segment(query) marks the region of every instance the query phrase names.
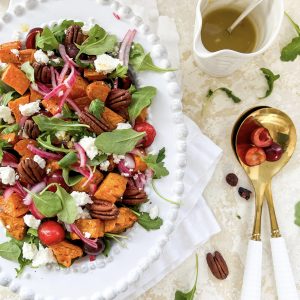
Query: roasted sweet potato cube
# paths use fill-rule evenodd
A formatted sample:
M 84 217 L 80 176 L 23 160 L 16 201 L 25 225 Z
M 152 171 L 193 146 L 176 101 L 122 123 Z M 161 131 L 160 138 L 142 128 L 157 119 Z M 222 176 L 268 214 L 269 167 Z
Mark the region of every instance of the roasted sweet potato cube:
M 93 238 L 93 239 L 101 237 L 105 236 L 104 235 L 104 222 L 98 219 L 80 219 L 76 221 L 75 224 L 78 228 L 83 234 L 83 235 L 87 234 L 90 236 L 87 238 Z M 72 232 L 71 235 L 71 239 L 74 240 L 80 239 L 78 235 L 77 234 Z
M 1 49 L 0 52 L 0 61 L 4 63 L 17 64 L 21 63 L 20 62 L 19 54 L 18 56 L 9 49 Z
M 1 44 L 0 46 L 0 50 L 7 49 L 11 50 L 12 49 L 17 49 L 17 50 L 21 49 L 22 44 L 21 41 L 12 41 L 14 42 L 9 42 Z
M 106 99 L 111 89 L 110 88 L 104 81 L 96 81 L 88 85 L 86 91 L 87 95 L 91 100 L 98 99 L 104 102 L 105 102 Z
M 124 194 L 128 179 L 118 174 L 114 173 L 109 173 L 107 176 L 98 188 L 94 196 L 98 199 L 105 200 L 114 203 Z
M 5 70 L 2 75 L 2 81 L 17 91 L 18 93 L 22 95 L 26 92 L 30 85 L 30 81 L 29 80 L 23 72 L 14 65 L 13 64 L 9 64 L 7 68 Z M 0 57 L 0 61 L 4 62 L 6 62 L 1 59 L 1 54 Z M 0 50 L 0 52 L 2 51 L 4 50 Z
M 18 240 L 23 240 L 23 239 L 25 236 L 26 230 L 26 226 L 22 216 L 17 218 L 4 213 L 5 212 L 0 212 L 0 219 L 3 224 L 7 230 L 10 235 L 14 238 Z
M 51 174 L 56 171 L 60 169 L 61 169 L 61 168 L 58 163 L 58 162 L 54 160 L 50 160 L 49 162 L 49 159 L 46 166 L 47 174 Z
M 95 70 L 87 69 L 88 68 L 84 69 L 84 77 L 89 80 L 92 81 L 98 80 L 102 80 L 107 78 L 107 75 L 102 73 L 96 72 Z
M 73 99 L 80 98 L 86 96 L 86 91 L 88 84 L 88 83 L 85 79 L 78 75 L 76 78 L 75 82 L 70 94 L 69 95 L 70 98 Z
M 26 62 L 28 62 L 33 63 L 34 61 L 34 54 L 36 50 L 34 49 L 26 49 L 24 50 L 20 50 L 19 52 L 19 56 L 20 64 L 22 64 Z
M 85 96 L 84 97 L 78 98 L 73 100 L 82 111 L 86 106 L 88 107 L 92 101 L 89 97 Z
M 10 133 L 6 134 L 2 134 L 0 135 L 1 139 L 6 141 L 12 145 L 15 145 L 18 141 L 18 135 L 15 133 Z
M 35 101 L 43 99 L 43 96 L 41 94 L 30 87 L 30 102 L 35 102 Z
M 16 151 L 20 154 L 19 155 L 25 158 L 30 158 L 34 157 L 34 153 L 33 153 L 26 147 L 30 144 L 37 146 L 37 142 L 35 140 L 29 139 L 25 139 L 21 140 L 15 144 L 14 149 Z
M 19 105 L 24 105 L 29 103 L 30 102 L 29 97 L 29 95 L 26 95 L 9 102 L 8 105 L 8 106 L 12 111 L 16 120 L 16 122 L 19 122 L 21 120 L 22 116 L 22 115 L 19 109 Z
M 124 231 L 128 228 L 132 227 L 135 222 L 136 222 L 138 218 L 137 217 L 129 208 L 121 207 L 119 210 L 119 214 L 116 220 L 106 220 L 105 223 L 105 232 L 114 233 L 120 233 Z
M 2 201 L 1 206 L 3 212 L 12 217 L 19 217 L 25 215 L 28 211 L 28 206 L 24 205 L 22 197 L 15 193 L 14 193 L 8 197 L 8 199 Z
M 97 170 L 94 173 L 93 177 L 89 183 L 85 185 L 85 184 L 88 179 L 84 177 L 76 184 L 73 186 L 73 190 L 80 192 L 84 192 L 89 193 L 91 192 L 91 184 L 95 184 L 98 186 L 101 181 L 103 180 L 103 174 Z
M 110 129 L 113 130 L 117 128 L 117 124 L 125 122 L 125 119 L 121 116 L 110 109 L 106 107 L 102 115 L 109 123 L 110 125 Z
M 136 155 L 134 155 L 135 166 L 134 171 L 137 172 L 139 171 L 142 172 L 146 171 L 147 167 L 147 165 L 142 159 L 142 158 Z
M 50 246 L 57 261 L 59 263 L 65 266 L 66 267 L 70 267 L 73 259 L 81 257 L 83 254 L 83 252 L 81 248 L 75 245 L 74 245 L 67 241 L 63 241 L 59 243 L 51 246 Z
M 58 113 L 59 109 L 59 104 L 60 100 L 56 97 L 53 97 L 53 98 L 45 100 L 44 100 L 41 102 L 45 109 L 51 113 L 52 115 L 56 115 Z

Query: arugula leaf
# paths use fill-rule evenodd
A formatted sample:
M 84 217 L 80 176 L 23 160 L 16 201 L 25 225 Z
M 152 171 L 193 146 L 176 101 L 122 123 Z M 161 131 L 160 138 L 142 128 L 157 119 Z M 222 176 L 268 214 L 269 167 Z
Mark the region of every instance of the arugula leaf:
M 105 245 L 104 251 L 101 253 L 105 256 L 108 257 L 109 254 L 111 250 L 111 243 L 109 239 L 105 238 L 104 237 L 103 241 Z
M 75 150 L 69 149 L 65 149 L 67 148 L 53 146 L 51 142 L 51 136 L 49 135 L 47 135 L 43 134 L 45 135 L 40 135 L 37 139 L 38 144 L 44 148 L 54 152 L 58 152 L 69 153 L 74 151 Z M 47 137 L 46 138 L 46 139 L 43 138 Z
M 71 170 L 67 168 L 63 168 L 63 170 L 62 175 L 65 182 L 68 186 L 73 186 L 79 182 L 83 177 L 82 175 L 78 175 L 80 174 L 71 177 L 70 174 L 70 172 Z
M 63 20 L 63 22 L 62 23 L 58 25 L 54 25 L 51 29 L 52 32 L 59 43 L 63 43 L 65 36 L 65 30 L 72 25 L 78 25 L 82 27 L 85 24 L 82 22 L 76 22 L 73 20 Z
M 156 218 L 152 220 L 150 217 L 149 213 L 143 212 L 139 213 L 138 214 L 138 218 L 137 222 L 145 229 L 148 231 L 153 230 L 159 230 L 163 223 L 163 220 L 159 217 Z
M 76 203 L 73 197 L 63 188 L 59 185 L 57 185 L 57 189 L 56 193 L 60 198 L 62 202 L 62 209 L 57 215 L 58 219 L 67 224 L 73 224 L 75 220 L 78 213 Z
M 121 65 L 119 64 L 115 70 L 110 74 L 109 73 L 109 78 L 113 79 L 116 78 L 125 78 L 127 75 L 128 71 L 128 67 L 126 66 Z
M 80 45 L 75 44 L 79 48 L 79 52 L 76 57 L 77 60 L 82 53 L 89 55 L 99 55 L 103 54 L 107 52 L 112 52 L 114 49 L 117 42 L 117 38 L 113 35 L 109 35 L 105 30 L 98 25 L 96 24 L 90 29 L 89 33 L 89 37 Z
M 31 82 L 35 82 L 34 72 L 34 68 L 32 67 L 28 61 L 24 63 L 21 66 L 21 70 L 25 73 L 27 77 Z
M 130 88 L 128 90 L 129 93 L 132 94 L 138 90 L 136 89 L 135 85 L 131 84 Z
M 14 91 L 10 91 L 2 95 L 1 100 L 1 105 L 7 106 L 7 105 L 10 101 L 19 97 L 19 94 L 17 92 L 13 90 Z
M 291 18 L 287 12 L 285 12 L 285 14 L 290 22 L 293 26 L 299 36 L 300 36 L 300 28 L 298 24 L 294 22 L 292 18 Z
M 68 105 L 66 104 L 64 104 L 62 111 L 63 118 L 72 119 L 76 119 L 77 121 L 78 117 L 75 113 L 76 112 L 71 111 Z
M 196 253 L 196 275 L 195 282 L 192 289 L 188 292 L 185 293 L 181 291 L 176 291 L 175 295 L 175 299 L 173 300 L 193 300 L 195 295 L 196 289 L 198 278 L 198 268 L 199 270 L 198 261 L 198 256 Z
M 36 194 L 26 189 L 26 191 L 30 194 L 37 209 L 46 217 L 52 217 L 56 216 L 58 212 L 62 210 L 62 206 L 61 199 L 54 193 L 49 191 L 45 191 L 41 194 Z
M 42 32 L 43 33 L 38 33 L 36 37 L 36 47 L 37 47 L 45 51 L 58 49 L 59 43 L 54 35 L 51 30 L 47 27 L 45 27 Z
M 122 130 L 115 130 L 111 132 L 106 132 L 101 134 L 96 138 L 95 145 L 100 151 L 104 153 L 125 154 L 133 150 L 137 143 L 145 136 L 145 132 L 137 132 L 132 129 L 126 129 Z
M 89 108 L 89 112 L 95 116 L 96 118 L 100 119 L 105 109 L 105 105 L 104 102 L 98 99 L 94 99 L 90 104 Z
M 300 202 L 298 202 L 295 206 L 295 224 L 299 226 L 300 226 Z
M 1 244 L 0 245 L 0 255 L 1 257 L 11 261 L 18 261 L 19 258 L 21 254 L 21 250 L 19 246 L 12 240 L 11 241 L 5 242 Z
M 139 116 L 143 109 L 151 105 L 153 99 L 156 95 L 158 90 L 154 87 L 148 86 L 146 86 L 132 93 L 132 101 L 128 109 L 130 120 L 133 121 Z
M 273 90 L 274 82 L 280 78 L 280 75 L 275 75 L 271 70 L 264 68 L 259 69 L 262 71 L 267 81 L 268 86 L 268 90 L 266 91 L 265 96 L 259 98 L 262 99 L 263 99 L 267 97 L 271 94 Z
M 169 175 L 169 172 L 164 165 L 163 159 L 164 161 L 165 157 L 165 148 L 162 148 L 157 155 L 148 154 L 147 156 L 143 158 L 143 160 L 147 165 L 148 167 L 154 171 L 154 179 L 159 179 L 162 177 Z
M 219 90 L 220 90 L 226 93 L 226 94 L 229 98 L 233 100 L 234 103 L 238 103 L 242 101 L 240 98 L 235 95 L 234 95 L 232 91 L 225 87 L 222 87 L 218 88 L 214 90 L 209 89 L 208 93 L 207 93 L 206 97 L 209 99 Z
M 6 134 L 13 133 L 19 131 L 20 127 L 19 124 L 16 123 L 16 124 L 6 126 L 6 127 L 2 132 L 2 134 Z
M 37 229 L 30 228 L 27 230 L 27 234 L 32 235 L 30 236 L 38 237 L 38 234 Z
M 296 37 L 286 46 L 282 49 L 280 59 L 283 61 L 294 61 L 299 54 L 300 56 L 300 37 Z
M 8 142 L 4 140 L 0 140 L 0 162 L 2 162 L 3 156 L 3 149 L 10 148 L 11 146 Z
M 103 154 L 99 154 L 101 155 L 98 155 L 92 160 L 89 159 L 88 161 L 88 165 L 93 166 L 97 166 L 104 161 L 107 160 L 108 156 L 109 155 Z
M 61 168 L 66 168 L 75 163 L 78 161 L 78 158 L 76 153 L 72 151 L 72 152 L 69 153 L 64 156 L 58 163 Z
M 299 54 L 300 56 L 300 29 L 299 25 L 294 22 L 290 16 L 286 13 L 285 13 L 291 23 L 296 31 L 298 35 L 298 37 L 296 37 L 287 45 L 282 49 L 280 59 L 283 61 L 294 61 Z
M 19 257 L 18 261 L 19 263 L 19 268 L 14 269 L 16 270 L 16 276 L 18 277 L 22 274 L 26 267 L 26 266 L 31 265 L 32 261 L 24 258 L 23 257 Z
M 63 59 L 60 58 L 56 58 L 54 62 L 54 59 L 50 59 L 48 63 L 48 65 L 55 67 L 63 67 L 65 63 L 63 60 Z M 60 61 L 58 62 L 56 62 L 57 59 Z
M 135 71 L 148 71 L 161 72 L 159 73 L 166 72 L 175 71 L 175 69 L 167 69 L 161 68 L 157 66 L 154 64 L 152 59 L 150 53 L 146 54 L 144 49 L 141 44 L 135 43 L 132 48 L 130 52 L 130 57 L 129 64 L 133 67 Z
M 87 125 L 78 123 L 78 122 L 65 121 L 61 119 L 57 118 L 50 118 L 42 115 L 38 115 L 33 117 L 34 122 L 36 123 L 41 131 L 58 131 L 60 130 L 65 131 L 80 132 L 82 129 L 82 127 L 90 127 Z
M 13 91 L 13 89 L 2 81 L 1 79 L 0 82 L 0 94 L 4 94 L 7 93 L 11 91 Z

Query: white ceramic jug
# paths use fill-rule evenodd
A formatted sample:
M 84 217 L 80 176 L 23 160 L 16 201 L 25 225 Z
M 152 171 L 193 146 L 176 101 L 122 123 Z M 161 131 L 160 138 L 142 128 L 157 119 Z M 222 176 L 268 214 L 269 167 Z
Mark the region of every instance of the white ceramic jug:
M 278 34 L 280 29 L 284 14 L 284 0 L 265 0 L 254 9 L 249 16 L 255 25 L 258 35 L 258 40 L 254 52 L 250 53 L 241 53 L 231 50 L 226 49 L 214 52 L 210 52 L 206 50 L 201 40 L 202 18 L 203 14 L 214 10 L 220 7 L 225 7 L 227 6 L 236 8 L 242 11 L 252 0 L 240 0 L 236 1 L 232 0 L 199 0 L 196 10 L 196 19 L 194 35 L 194 53 L 195 59 L 198 65 L 202 70 L 210 75 L 217 77 L 223 77 L 231 74 L 243 64 L 253 57 L 262 53 L 270 46 Z

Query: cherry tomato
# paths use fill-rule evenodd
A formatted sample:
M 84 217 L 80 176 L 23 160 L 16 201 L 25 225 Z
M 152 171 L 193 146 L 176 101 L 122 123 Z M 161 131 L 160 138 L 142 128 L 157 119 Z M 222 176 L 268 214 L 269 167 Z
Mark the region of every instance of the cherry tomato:
M 254 166 L 259 165 L 266 161 L 266 156 L 265 152 L 262 148 L 256 147 L 251 147 L 246 153 L 245 157 L 245 161 L 248 166 Z
M 266 128 L 262 127 L 261 127 L 254 130 L 251 135 L 251 140 L 254 145 L 258 147 L 262 147 L 262 148 L 271 146 L 271 145 L 273 142 L 273 140 L 269 132 Z
M 27 35 L 25 43 L 26 48 L 29 49 L 36 49 L 36 35 L 44 30 L 43 29 L 38 27 L 36 28 L 31 29 Z
M 272 161 L 270 162 L 278 161 L 281 157 L 283 153 L 283 151 L 282 147 L 278 144 L 274 142 L 271 146 L 265 149 L 266 157 L 267 161 Z
M 33 216 L 37 219 L 40 219 L 41 220 L 45 218 L 45 216 L 40 213 L 36 207 L 33 201 L 32 202 L 29 206 L 29 210 Z
M 144 147 L 148 147 L 152 144 L 154 140 L 156 135 L 156 131 L 154 127 L 148 123 L 146 122 L 139 122 L 141 123 L 136 123 L 134 127 L 134 130 L 140 132 L 145 132 L 146 134 L 147 135 L 143 138 L 142 143 Z
M 57 222 L 49 220 L 44 222 L 39 226 L 38 231 L 38 236 L 41 241 L 43 245 L 50 246 L 56 244 L 64 240 L 65 238 L 65 232 L 62 226 L 62 225 Z

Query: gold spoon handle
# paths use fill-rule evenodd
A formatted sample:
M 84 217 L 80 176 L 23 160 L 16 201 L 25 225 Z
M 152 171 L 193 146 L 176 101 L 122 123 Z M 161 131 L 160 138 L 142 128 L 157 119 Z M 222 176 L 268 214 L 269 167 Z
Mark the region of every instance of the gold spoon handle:
M 271 184 L 271 180 L 267 185 L 265 191 L 265 198 L 266 196 L 268 206 L 270 219 L 271 231 L 271 236 L 272 238 L 276 238 L 281 237 L 280 231 L 279 228 L 277 221 L 274 204 L 272 193 Z
M 255 241 L 261 241 L 261 224 L 262 210 L 264 197 L 266 186 L 266 184 L 260 182 L 255 185 L 255 191 L 256 195 L 255 204 L 255 217 L 253 231 L 251 239 Z

